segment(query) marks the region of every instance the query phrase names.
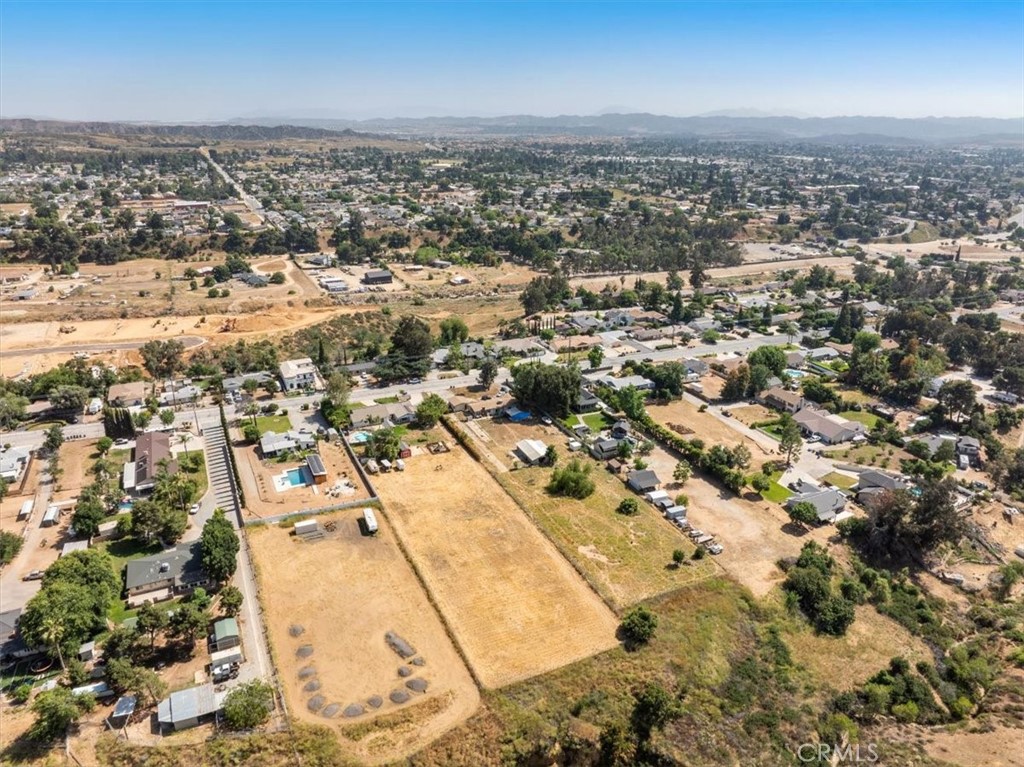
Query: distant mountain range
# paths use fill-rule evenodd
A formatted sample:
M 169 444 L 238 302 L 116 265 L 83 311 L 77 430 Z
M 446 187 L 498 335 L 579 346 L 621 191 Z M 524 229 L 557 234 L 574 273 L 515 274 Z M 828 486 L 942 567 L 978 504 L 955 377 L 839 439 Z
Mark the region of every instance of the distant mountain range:
M 18 119 L 0 120 L 0 130 L 36 133 L 94 133 L 198 138 L 202 140 L 266 140 L 288 138 L 313 139 L 339 135 L 374 137 L 385 135 L 415 138 L 435 137 L 538 136 L 571 135 L 582 137 L 674 137 L 709 140 L 794 141 L 836 144 L 982 144 L 1024 147 L 1024 119 L 978 118 L 902 118 L 859 116 L 822 118 L 785 116 L 737 116 L 735 111 L 729 114 L 713 114 L 691 117 L 674 117 L 642 113 L 544 117 L 539 116 L 390 118 L 359 120 L 290 117 L 236 118 L 218 124 L 113 123 Z
M 974 118 L 901 118 L 860 116 L 823 118 L 783 116 L 735 116 L 736 112 L 692 117 L 674 117 L 643 113 L 612 113 L 589 116 L 542 117 L 529 115 L 516 115 L 488 118 L 466 117 L 391 118 L 360 120 L 288 118 L 290 124 L 338 130 L 342 129 L 414 136 L 500 135 L 513 136 L 537 135 L 618 136 L 641 137 L 672 136 L 706 139 L 765 140 L 835 140 L 841 137 L 858 138 L 865 143 L 929 143 L 992 142 L 1024 145 L 1024 119 Z M 281 120 L 249 119 L 229 122 L 275 124 Z
M 347 129 L 338 130 L 312 126 L 251 124 L 161 124 L 110 122 L 83 122 L 25 119 L 2 119 L 0 123 L 0 131 L 41 134 L 101 134 L 106 135 L 176 137 L 206 140 L 272 140 L 289 138 L 314 139 L 343 135 L 356 135 L 354 131 Z

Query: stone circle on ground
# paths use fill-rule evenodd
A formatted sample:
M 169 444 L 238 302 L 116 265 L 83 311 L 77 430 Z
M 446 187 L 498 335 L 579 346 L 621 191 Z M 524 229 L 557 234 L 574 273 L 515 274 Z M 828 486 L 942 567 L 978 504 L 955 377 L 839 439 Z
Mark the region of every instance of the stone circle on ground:
M 336 716 L 340 709 L 340 704 L 332 703 L 323 708 L 320 713 L 322 717 L 330 718 Z
M 346 717 L 356 717 L 365 713 L 365 709 L 362 705 L 353 703 L 345 708 L 343 714 Z
M 395 690 L 390 693 L 389 698 L 393 703 L 399 704 L 407 702 L 410 698 L 407 692 L 400 690 Z
M 311 712 L 316 712 L 323 708 L 327 700 L 321 695 L 315 695 L 307 701 L 307 706 Z
M 405 683 L 408 688 L 418 692 L 425 692 L 428 686 L 428 684 L 426 680 L 419 678 L 409 680 Z

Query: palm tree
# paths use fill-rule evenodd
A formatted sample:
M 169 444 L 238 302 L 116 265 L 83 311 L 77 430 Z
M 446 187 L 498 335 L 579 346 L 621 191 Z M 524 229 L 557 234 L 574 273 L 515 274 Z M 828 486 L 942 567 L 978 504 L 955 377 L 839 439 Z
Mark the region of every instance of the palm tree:
M 780 330 L 786 335 L 788 343 L 792 343 L 793 337 L 798 333 L 798 328 L 792 320 L 784 322 L 780 328 Z
M 179 434 L 179 442 L 183 447 L 185 451 L 187 457 L 189 457 L 189 453 L 187 449 L 187 443 L 192 439 L 192 435 L 189 431 L 184 431 Z
M 249 403 L 245 409 L 245 415 L 250 416 L 252 419 L 253 426 L 256 426 L 256 417 L 259 411 L 259 407 L 254 403 Z
M 56 651 L 62 669 L 65 673 L 67 669 L 63 656 L 61 645 L 65 635 L 66 627 L 61 618 L 55 615 L 45 616 L 43 623 L 43 637 L 45 642 Z

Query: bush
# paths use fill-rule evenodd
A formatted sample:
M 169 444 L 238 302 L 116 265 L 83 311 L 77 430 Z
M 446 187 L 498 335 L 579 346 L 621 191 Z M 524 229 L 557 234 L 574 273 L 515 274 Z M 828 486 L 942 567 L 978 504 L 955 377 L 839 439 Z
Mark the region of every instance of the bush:
M 32 694 L 32 684 L 24 683 L 14 689 L 11 695 L 12 700 L 17 704 L 21 705 L 27 703 Z
M 634 608 L 626 614 L 621 623 L 621 630 L 626 639 L 628 645 L 638 646 L 648 643 L 654 636 L 658 623 L 658 617 L 650 610 L 642 605 Z
M 262 680 L 257 680 L 237 687 L 227 695 L 224 704 L 224 714 L 226 723 L 230 728 L 235 730 L 250 729 L 266 721 L 273 706 L 273 688 Z
M 577 459 L 573 459 L 564 467 L 553 472 L 552 478 L 547 487 L 548 492 L 554 495 L 582 499 L 586 498 L 594 492 L 595 484 L 590 475 L 593 466 L 587 464 L 583 464 Z
M 919 708 L 912 700 L 905 703 L 894 705 L 892 708 L 892 714 L 899 720 L 903 722 L 915 722 L 919 715 Z
M 616 509 L 617 513 L 629 516 L 636 515 L 639 511 L 639 504 L 635 498 L 624 498 L 618 505 Z

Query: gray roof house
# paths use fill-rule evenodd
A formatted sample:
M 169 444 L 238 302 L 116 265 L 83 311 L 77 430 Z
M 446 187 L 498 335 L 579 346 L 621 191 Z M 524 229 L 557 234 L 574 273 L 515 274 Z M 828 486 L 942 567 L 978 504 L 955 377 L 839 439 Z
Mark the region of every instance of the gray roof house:
M 606 376 L 598 379 L 598 383 L 602 384 L 616 391 L 620 391 L 631 386 L 642 391 L 655 389 L 655 384 L 651 381 L 642 376 L 636 375 L 618 377 Z
M 968 436 L 960 436 L 956 442 L 956 451 L 958 455 L 977 456 L 980 452 L 981 446 L 980 441 L 976 438 Z
M 601 439 L 595 441 L 590 447 L 590 452 L 593 457 L 599 460 L 605 460 L 617 456 L 618 454 L 620 440 L 612 439 Z
M 0 452 L 0 477 L 10 483 L 17 482 L 21 477 L 30 460 L 30 452 L 29 448 L 23 447 L 11 447 Z
M 350 414 L 352 428 L 363 428 L 371 425 L 389 422 L 396 425 L 410 423 L 415 419 L 415 409 L 406 402 L 379 404 L 366 407 L 354 408 Z
M 844 418 L 813 407 L 804 407 L 795 413 L 794 419 L 805 433 L 809 436 L 816 436 L 828 444 L 835 444 L 851 440 L 866 433 L 866 428 L 863 423 L 848 420 Z
M 800 493 L 790 497 L 785 504 L 787 509 L 800 502 L 810 503 L 815 509 L 819 522 L 833 522 L 838 514 L 845 508 L 846 496 L 837 490 L 827 489 L 814 492 Z
M 309 449 L 315 446 L 314 435 L 310 432 L 296 431 L 292 430 L 281 434 L 270 431 L 263 434 L 260 440 L 261 453 L 266 457 L 274 456 L 280 453 L 298 449 Z
M 516 453 L 526 464 L 531 465 L 538 464 L 547 452 L 547 446 L 542 440 L 524 439 L 518 442 L 515 448 Z
M 125 572 L 125 587 L 129 606 L 135 607 L 148 600 L 154 602 L 171 598 L 177 594 L 189 592 L 196 587 L 205 585 L 210 581 L 201 564 L 201 542 L 197 540 L 178 545 L 165 551 L 146 557 L 127 561 Z
M 627 474 L 627 485 L 636 492 L 643 493 L 658 489 L 661 482 L 653 470 L 633 470 Z
M 137 437 L 133 456 L 134 460 L 124 464 L 122 483 L 124 490 L 139 493 L 151 490 L 155 486 L 157 476 L 164 468 L 170 475 L 178 472 L 178 463 L 173 458 L 170 448 L 170 437 L 166 432 L 152 431 Z

